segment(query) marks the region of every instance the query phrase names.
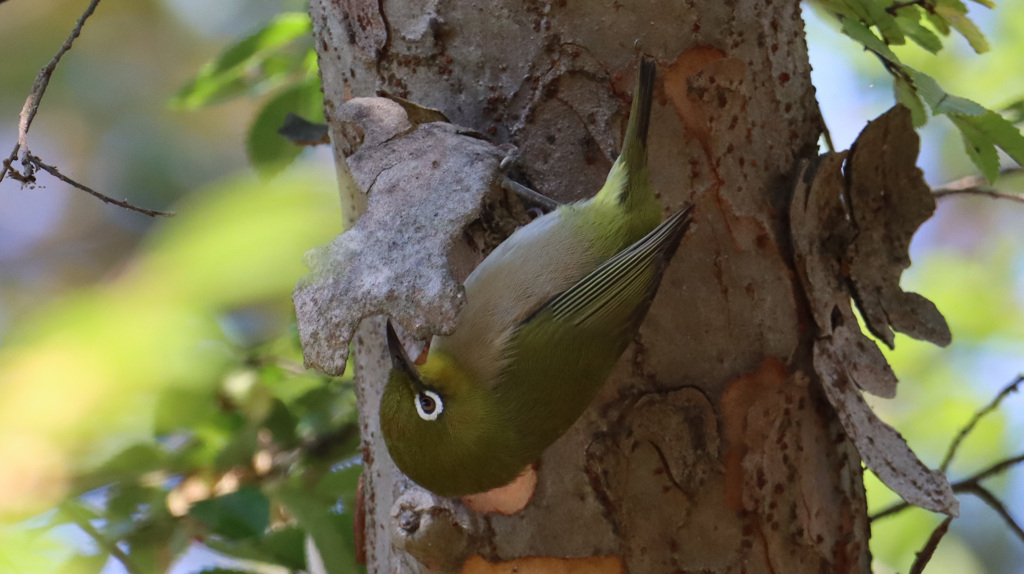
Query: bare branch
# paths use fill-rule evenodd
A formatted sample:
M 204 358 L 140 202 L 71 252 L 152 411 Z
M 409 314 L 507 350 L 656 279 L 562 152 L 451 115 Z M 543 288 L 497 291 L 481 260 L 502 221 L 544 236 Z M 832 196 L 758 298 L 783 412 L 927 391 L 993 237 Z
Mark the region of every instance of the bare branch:
M 28 153 L 27 136 L 51 77 L 58 64 L 65 53 L 69 51 L 74 41 L 80 34 L 85 21 L 92 15 L 100 0 L 91 0 L 86 9 L 77 21 L 75 26 L 59 50 L 47 65 L 41 69 L 35 80 L 31 91 L 20 114 L 18 140 L 9 156 L 0 169 L 0 182 L 12 168 L 11 165 L 18 157 L 19 150 L 24 147 L 26 155 Z
M 26 157 L 24 161 L 33 166 L 45 171 L 60 180 L 76 188 L 86 192 L 106 203 L 143 214 L 152 217 L 160 216 L 167 217 L 172 217 L 176 213 L 170 212 L 146 209 L 122 200 L 117 200 L 94 190 L 64 175 L 55 167 L 44 163 L 37 157 L 29 153 Z
M 942 189 L 933 191 L 932 194 L 935 198 L 940 198 L 955 195 L 977 195 L 986 196 L 995 199 L 1003 199 L 1021 203 L 1024 203 L 1024 195 L 1002 192 L 986 188 L 980 188 L 970 187 L 962 189 Z
M 1002 502 L 993 493 L 983 486 L 975 482 L 963 490 L 978 497 L 984 502 L 1003 519 L 1020 540 L 1024 543 L 1024 529 L 1016 522 Z
M 940 198 L 955 195 L 978 195 L 1024 203 L 1024 195 L 998 191 L 988 186 L 988 182 L 983 176 L 975 174 L 949 182 L 933 190 L 932 195 L 936 198 Z M 999 178 L 1024 173 L 1024 168 L 1017 166 L 1000 169 Z
M 1024 462 L 1024 453 L 1019 455 L 1005 459 L 995 464 L 965 480 L 956 483 L 961 486 L 973 482 L 978 482 L 1001 473 L 1013 466 Z
M 947 470 L 951 463 L 961 443 L 980 421 L 983 417 L 997 409 L 1003 400 L 1012 393 L 1017 391 L 1022 382 L 1024 382 L 1024 373 L 1009 384 L 1004 387 L 989 404 L 977 411 L 951 442 L 939 468 L 943 473 Z
M 922 550 L 916 554 L 916 558 L 909 571 L 909 574 L 921 574 L 928 563 L 931 559 L 940 541 L 946 533 L 953 518 L 950 516 L 940 523 L 932 533 Z
M 972 188 L 979 188 L 984 187 L 987 183 L 986 178 L 979 174 L 973 174 L 959 179 L 948 182 L 938 187 L 933 191 L 956 190 L 962 190 Z M 1001 168 L 999 175 L 1000 178 L 1024 173 L 1024 168 L 1017 166 Z

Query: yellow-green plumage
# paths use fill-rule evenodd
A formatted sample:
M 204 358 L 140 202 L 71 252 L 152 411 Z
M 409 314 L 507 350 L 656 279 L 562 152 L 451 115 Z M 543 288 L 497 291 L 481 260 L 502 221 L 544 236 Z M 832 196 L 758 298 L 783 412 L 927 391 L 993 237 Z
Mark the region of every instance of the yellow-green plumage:
M 590 200 L 563 206 L 515 232 L 480 264 L 465 283 L 467 301 L 452 336 L 433 338 L 425 365 L 413 367 L 389 325 L 389 343 L 394 367 L 381 400 L 381 428 L 388 449 L 399 468 L 419 485 L 447 497 L 486 491 L 507 484 L 571 426 L 590 403 L 637 330 L 657 290 L 662 272 L 689 224 L 689 207 L 660 224 L 661 210 L 649 182 L 646 144 L 656 64 L 643 58 L 623 148 L 600 192 Z

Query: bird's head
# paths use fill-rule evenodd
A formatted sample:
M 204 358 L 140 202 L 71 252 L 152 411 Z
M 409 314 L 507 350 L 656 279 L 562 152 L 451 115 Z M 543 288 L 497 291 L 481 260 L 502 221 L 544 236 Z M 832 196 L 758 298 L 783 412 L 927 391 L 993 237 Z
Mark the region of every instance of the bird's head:
M 500 447 L 501 435 L 497 422 L 500 417 L 487 390 L 481 384 L 475 384 L 451 358 L 432 352 L 425 363 L 418 368 L 410 359 L 390 322 L 387 326 L 387 341 L 392 367 L 381 401 L 380 410 L 381 432 L 392 458 L 401 470 L 417 483 L 441 495 L 465 494 L 473 491 L 469 484 L 473 479 L 471 469 L 489 459 L 492 449 Z

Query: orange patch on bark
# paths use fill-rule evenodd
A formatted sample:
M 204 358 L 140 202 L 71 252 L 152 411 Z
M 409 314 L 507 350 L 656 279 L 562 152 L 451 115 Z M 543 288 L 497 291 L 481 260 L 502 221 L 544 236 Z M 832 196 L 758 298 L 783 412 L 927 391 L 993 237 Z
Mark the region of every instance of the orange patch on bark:
M 688 79 L 699 72 L 711 62 L 726 57 L 722 50 L 709 46 L 697 46 L 682 52 L 674 62 L 666 66 L 664 76 L 664 90 L 677 114 L 689 132 L 697 138 L 706 154 L 710 153 L 709 137 L 710 131 L 707 115 L 698 103 L 689 98 Z
M 616 556 L 611 556 L 576 558 L 540 557 L 528 557 L 497 563 L 491 563 L 478 556 L 471 556 L 463 566 L 459 574 L 617 574 L 623 574 L 622 560 Z
M 486 492 L 462 497 L 462 502 L 473 511 L 481 514 L 496 513 L 511 515 L 520 511 L 528 504 L 535 490 L 537 482 L 536 473 L 532 465 L 524 470 L 514 481 L 507 485 Z
M 742 463 L 747 451 L 747 446 L 744 441 L 746 430 L 748 413 L 763 394 L 784 384 L 788 378 L 788 374 L 782 362 L 775 358 L 771 357 L 765 359 L 756 371 L 740 376 L 730 383 L 723 394 L 720 404 L 724 435 L 727 449 L 725 453 L 725 481 L 726 503 L 736 511 L 743 510 L 742 494 L 744 477 Z

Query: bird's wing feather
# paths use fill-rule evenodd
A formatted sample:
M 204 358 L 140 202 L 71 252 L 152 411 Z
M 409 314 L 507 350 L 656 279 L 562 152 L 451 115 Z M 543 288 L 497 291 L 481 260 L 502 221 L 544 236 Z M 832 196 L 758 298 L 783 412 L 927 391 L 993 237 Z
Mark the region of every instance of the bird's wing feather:
M 583 327 L 642 317 L 659 284 L 665 265 L 675 251 L 690 222 L 690 206 L 666 220 L 646 236 L 610 259 L 565 291 L 550 300 L 527 319 L 524 324 L 550 310 L 552 321 Z

